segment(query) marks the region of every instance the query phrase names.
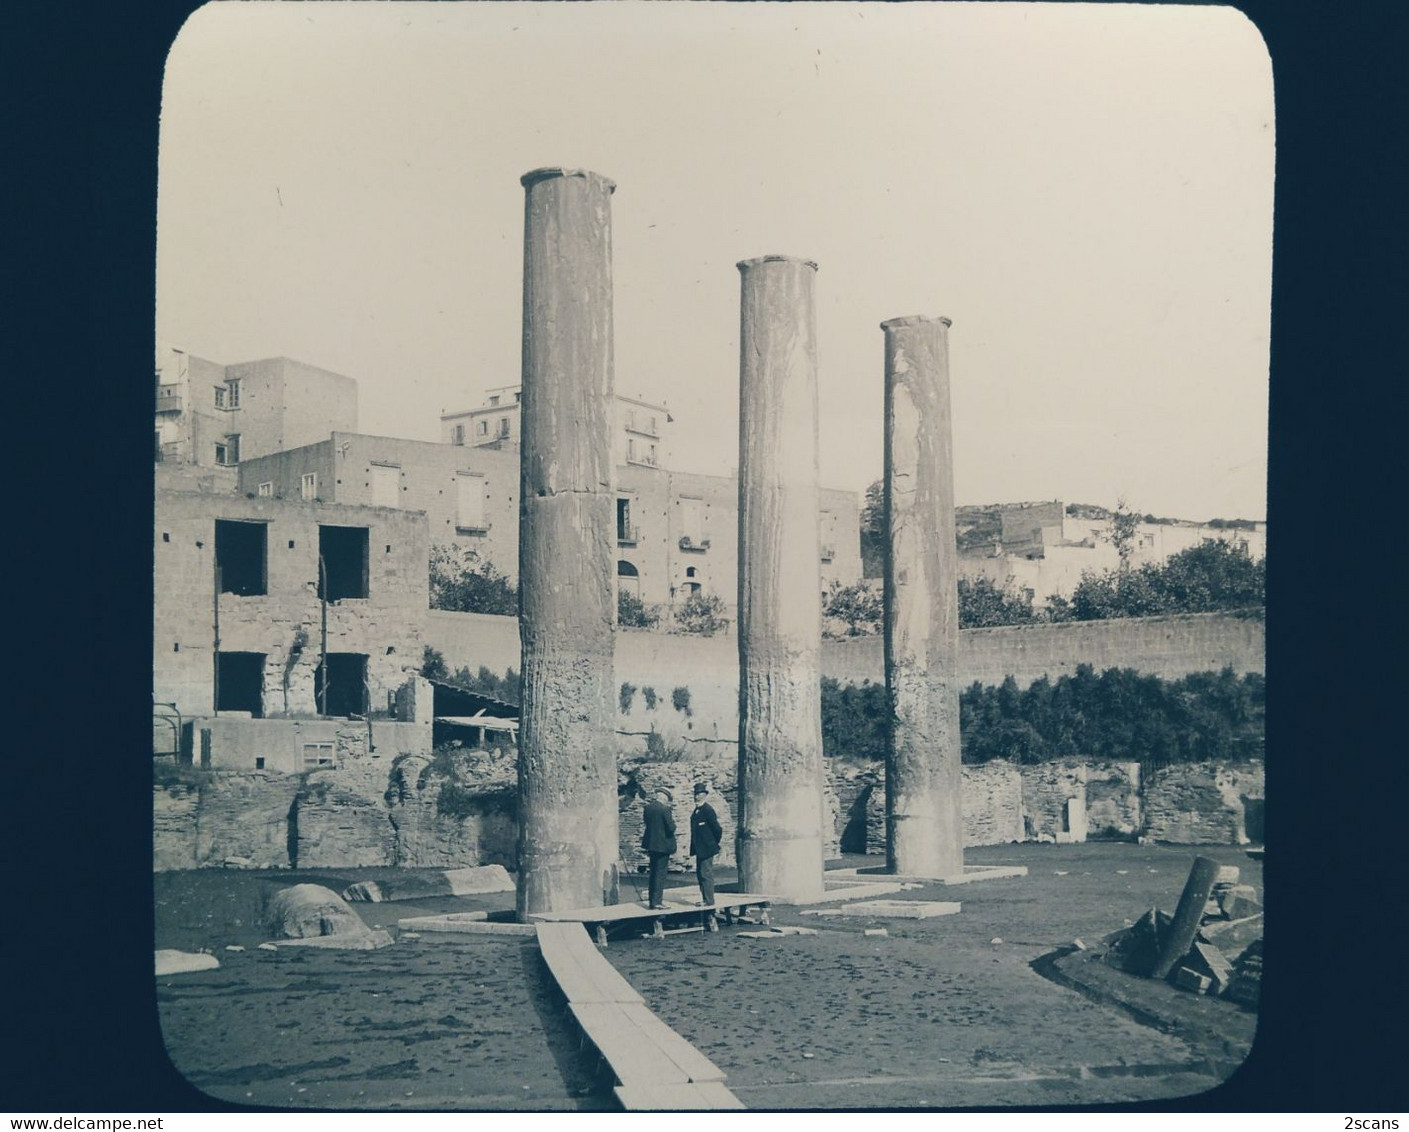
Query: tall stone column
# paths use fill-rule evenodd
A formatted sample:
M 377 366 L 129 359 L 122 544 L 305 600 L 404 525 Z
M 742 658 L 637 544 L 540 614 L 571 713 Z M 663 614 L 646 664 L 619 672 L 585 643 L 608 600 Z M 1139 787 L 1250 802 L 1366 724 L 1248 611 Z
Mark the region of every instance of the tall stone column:
M 740 880 L 744 890 L 803 902 L 823 893 L 822 770 L 820 703 L 820 547 L 816 317 L 814 299 L 815 263 L 782 255 L 741 261 L 741 323 L 738 611 L 740 698 L 737 853 Z
M 957 876 L 963 873 L 962 783 L 959 716 L 957 570 L 947 336 L 950 319 L 915 316 L 882 322 L 885 339 L 885 388 L 884 503 L 888 533 L 884 578 L 884 657 L 890 716 L 887 732 L 886 803 L 888 867 L 895 873 L 936 877 Z
M 588 171 L 547 168 L 526 173 L 521 425 L 522 429 L 519 548 L 522 697 L 518 766 L 519 821 L 517 911 L 521 921 L 530 913 L 614 903 L 617 898 L 618 816 L 613 679 L 615 598 L 613 422 L 614 404 L 610 199 L 615 187 L 611 180 Z

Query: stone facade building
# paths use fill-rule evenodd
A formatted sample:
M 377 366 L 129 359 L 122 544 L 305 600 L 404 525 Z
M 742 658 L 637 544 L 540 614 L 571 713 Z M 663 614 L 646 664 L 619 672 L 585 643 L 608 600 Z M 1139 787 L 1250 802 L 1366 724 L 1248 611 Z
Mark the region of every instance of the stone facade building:
M 159 488 L 155 499 L 153 696 L 180 728 L 182 755 L 203 765 L 292 771 L 318 765 L 336 765 L 352 749 L 381 753 L 429 750 L 431 721 L 430 689 L 419 678 L 428 608 L 428 542 L 425 516 L 396 509 L 346 506 Z M 357 720 L 356 735 L 343 734 L 348 719 Z
M 517 442 L 483 446 L 437 443 L 336 431 L 328 440 L 242 462 L 237 485 L 241 494 L 274 498 L 398 507 L 426 512 L 431 545 L 453 544 L 473 550 L 516 583 L 518 570 L 519 454 Z M 736 478 L 686 473 L 628 460 L 618 466 L 615 534 L 618 576 L 621 587 L 651 604 L 672 605 L 694 594 L 717 595 L 731 608 L 737 597 L 738 486 Z M 860 580 L 859 503 L 855 492 L 823 490 L 819 555 L 824 590 L 834 580 L 845 586 Z
M 287 358 L 278 357 L 223 366 L 164 344 L 156 352 L 155 457 L 159 461 L 213 468 L 235 468 L 242 460 L 321 440 L 335 429 L 354 431 L 357 427 L 357 385 L 354 379 Z
M 441 440 L 447 444 L 476 447 L 495 447 L 519 444 L 521 434 L 521 385 L 512 385 L 487 390 L 484 403 L 473 409 L 448 412 L 441 415 Z M 668 426 L 675 421 L 665 405 L 644 399 L 616 394 L 616 420 L 612 435 L 614 463 L 619 466 L 628 464 L 644 467 L 669 467 Z

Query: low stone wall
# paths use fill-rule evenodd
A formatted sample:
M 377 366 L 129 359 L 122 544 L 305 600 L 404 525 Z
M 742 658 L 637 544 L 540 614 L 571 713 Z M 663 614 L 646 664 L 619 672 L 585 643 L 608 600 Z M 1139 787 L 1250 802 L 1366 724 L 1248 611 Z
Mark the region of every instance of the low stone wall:
M 1002 761 L 962 767 L 963 811 L 965 846 L 1013 843 L 1023 840 L 1023 780 L 1019 768 Z
M 1265 794 L 1262 764 L 1230 765 L 1201 763 L 1176 765 L 1151 773 L 1143 793 L 1146 836 L 1156 840 L 1182 844 L 1244 844 L 1248 842 L 1247 818 L 1251 802 L 1259 809 Z
M 215 772 L 200 783 L 159 784 L 154 792 L 154 869 L 161 870 L 222 866 L 230 857 L 255 868 L 385 866 L 450 868 L 493 863 L 515 868 L 517 847 L 516 779 L 512 754 L 458 753 L 401 757 L 384 781 L 328 769 L 299 775 Z M 1259 835 L 1264 794 L 1262 765 L 1187 764 L 1160 770 L 1142 784 L 1139 763 L 1069 760 L 1023 767 L 1000 761 L 963 768 L 965 845 L 977 846 L 1037 839 L 1068 840 L 1141 834 L 1155 840 L 1188 844 L 1246 844 L 1250 819 Z M 688 851 L 694 782 L 705 781 L 723 829 L 719 864 L 735 864 L 736 762 L 715 756 L 706 760 L 639 761 L 621 766 L 619 825 L 621 860 L 628 872 L 644 862 L 640 794 L 663 786 L 673 793 L 678 847 L 671 864 L 676 870 L 693 868 Z M 831 761 L 824 787 L 824 853 L 830 859 L 846 853 L 885 852 L 885 778 L 883 766 Z

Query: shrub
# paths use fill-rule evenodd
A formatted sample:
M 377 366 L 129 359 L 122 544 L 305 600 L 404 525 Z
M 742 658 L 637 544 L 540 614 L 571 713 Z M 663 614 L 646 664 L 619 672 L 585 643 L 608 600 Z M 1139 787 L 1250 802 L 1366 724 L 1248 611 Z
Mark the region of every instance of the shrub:
M 637 595 L 625 590 L 618 590 L 618 625 L 622 627 L 647 629 L 655 627 L 660 621 L 660 611 L 658 606 L 648 605 Z
M 682 632 L 710 636 L 727 628 L 728 622 L 724 615 L 724 602 L 716 595 L 707 595 L 697 592 L 691 594 L 689 598 L 675 609 L 675 626 Z
M 620 685 L 619 694 L 619 701 L 620 711 L 624 714 L 629 714 L 631 706 L 636 690 L 636 686 L 628 682 L 624 682 Z
M 646 686 L 641 689 L 644 702 L 648 711 L 655 711 L 658 701 L 656 690 L 651 686 Z
M 682 686 L 672 689 L 672 705 L 675 710 L 682 712 L 688 717 L 692 715 L 690 691 L 687 687 Z

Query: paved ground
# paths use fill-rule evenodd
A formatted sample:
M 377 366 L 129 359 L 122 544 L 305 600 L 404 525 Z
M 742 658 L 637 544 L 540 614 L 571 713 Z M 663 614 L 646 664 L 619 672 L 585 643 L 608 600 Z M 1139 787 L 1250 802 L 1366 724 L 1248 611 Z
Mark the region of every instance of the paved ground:
M 962 900 L 960 915 L 928 920 L 837 920 L 779 908 L 774 921 L 817 927 L 819 935 L 748 941 L 731 931 L 614 942 L 605 954 L 666 1020 L 728 1072 L 728 1085 L 751 1109 L 1088 1104 L 1183 1097 L 1215 1086 L 1246 1055 L 1256 1018 L 1238 1007 L 1115 976 L 1090 996 L 1046 978 L 1032 965 L 1078 937 L 1090 944 L 1155 904 L 1172 911 L 1196 852 L 1241 867 L 1243 880 L 1261 887 L 1261 867 L 1237 848 L 1094 844 L 1002 846 L 967 851 L 970 864 L 1027 864 L 1029 877 L 904 892 L 895 898 Z M 178 1069 L 198 1088 L 221 1099 L 295 1107 L 547 1109 L 603 1107 L 601 1085 L 551 994 L 531 941 L 427 936 L 376 952 L 257 951 L 259 902 L 270 884 L 316 879 L 335 889 L 386 872 L 368 869 L 289 873 L 197 872 L 157 876 L 157 946 L 215 949 L 222 969 L 158 979 L 158 1003 L 169 1053 Z M 356 906 L 369 924 L 393 927 L 397 918 L 432 912 L 509 906 L 510 894 Z M 885 926 L 887 937 L 866 937 L 867 927 Z

